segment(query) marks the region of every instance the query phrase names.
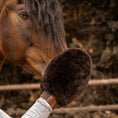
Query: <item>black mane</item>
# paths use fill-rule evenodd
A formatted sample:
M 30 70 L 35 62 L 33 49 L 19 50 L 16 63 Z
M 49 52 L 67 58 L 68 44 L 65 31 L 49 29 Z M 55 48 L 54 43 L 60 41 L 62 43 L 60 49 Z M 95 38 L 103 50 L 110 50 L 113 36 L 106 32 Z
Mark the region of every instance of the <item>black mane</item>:
M 55 48 L 60 47 L 58 46 L 62 47 L 62 49 L 64 48 L 65 36 L 64 28 L 62 18 L 62 12 L 59 4 L 57 0 L 25 0 L 26 5 L 30 10 L 29 14 L 30 14 L 31 19 L 35 25 L 40 34 L 43 38 L 42 39 L 42 40 L 46 39 L 44 37 L 47 36 L 48 38 L 49 43 L 51 43 L 55 45 Z

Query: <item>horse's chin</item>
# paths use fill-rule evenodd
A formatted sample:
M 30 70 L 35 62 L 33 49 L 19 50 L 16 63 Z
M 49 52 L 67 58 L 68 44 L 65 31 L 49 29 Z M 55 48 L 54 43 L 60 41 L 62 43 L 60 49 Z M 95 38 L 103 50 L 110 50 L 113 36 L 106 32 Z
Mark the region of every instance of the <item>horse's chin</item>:
M 40 68 L 40 71 L 42 75 L 43 76 L 47 66 L 46 65 L 42 65 Z
M 33 64 L 33 69 L 34 67 L 36 71 L 29 70 L 32 69 L 28 66 L 25 66 L 24 69 L 26 71 L 29 73 L 31 73 L 35 75 L 41 79 L 42 79 L 43 76 L 45 72 L 47 65 L 48 64 L 35 64 L 34 66 Z

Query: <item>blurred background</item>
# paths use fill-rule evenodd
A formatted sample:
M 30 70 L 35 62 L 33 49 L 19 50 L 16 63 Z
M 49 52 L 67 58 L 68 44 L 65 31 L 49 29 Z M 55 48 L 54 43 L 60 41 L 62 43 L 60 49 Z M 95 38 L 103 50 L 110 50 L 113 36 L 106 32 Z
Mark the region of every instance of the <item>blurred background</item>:
M 60 0 L 63 10 L 63 15 L 65 27 L 67 44 L 69 48 L 76 47 L 81 48 L 87 51 L 92 58 L 93 64 L 93 68 L 92 79 L 109 79 L 118 77 L 118 5 L 118 0 L 64 0 Z M 0 91 L 0 108 L 1 108 L 11 115 L 19 118 L 21 116 L 17 114 L 12 114 L 13 111 L 18 112 L 27 110 L 35 101 L 40 95 L 40 90 L 22 90 L 20 91 L 3 91 L 5 92 Z M 118 104 L 118 85 L 113 85 L 105 86 L 89 86 L 85 92 L 82 98 L 72 102 L 69 106 L 85 106 L 114 104 Z M 16 84 L 33 83 L 38 83 L 40 82 L 39 78 L 35 76 L 28 73 L 21 68 L 6 60 L 1 73 L 0 74 L 0 85 Z M 104 111 L 88 112 L 86 111 L 78 113 L 71 113 L 55 114 L 51 114 L 50 118 L 118 118 L 118 110 L 116 111 Z

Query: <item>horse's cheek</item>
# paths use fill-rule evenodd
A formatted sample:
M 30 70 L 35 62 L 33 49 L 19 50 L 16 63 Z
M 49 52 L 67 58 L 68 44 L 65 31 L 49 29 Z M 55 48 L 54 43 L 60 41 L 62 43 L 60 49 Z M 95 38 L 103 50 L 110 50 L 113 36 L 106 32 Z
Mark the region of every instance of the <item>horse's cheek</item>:
M 24 55 L 26 48 L 26 47 L 22 42 L 21 43 L 19 39 L 15 39 L 15 38 L 10 37 L 8 38 L 4 40 L 3 39 L 2 45 L 4 54 L 6 57 L 7 58 L 16 63 L 24 59 L 25 58 Z M 19 42 L 15 41 L 18 40 L 19 40 Z
M 6 27 L 2 28 L 4 29 L 0 31 L 0 48 L 2 51 L 5 57 L 12 61 L 12 62 L 17 63 L 21 63 L 23 59 L 24 61 L 25 57 L 25 55 L 24 57 L 25 52 L 28 47 L 20 31 L 15 23 L 14 24 L 12 23 L 8 20 L 7 21 Z

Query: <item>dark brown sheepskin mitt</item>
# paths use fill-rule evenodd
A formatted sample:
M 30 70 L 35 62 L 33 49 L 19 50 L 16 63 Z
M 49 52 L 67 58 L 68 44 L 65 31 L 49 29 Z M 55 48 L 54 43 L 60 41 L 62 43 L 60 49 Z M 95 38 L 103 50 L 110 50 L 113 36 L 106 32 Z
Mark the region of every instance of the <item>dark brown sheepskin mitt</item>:
M 64 106 L 71 102 L 74 99 L 83 92 L 83 91 L 87 85 L 90 77 L 91 75 L 91 60 L 87 53 L 84 51 L 83 50 L 74 48 L 75 49 L 70 49 L 66 51 L 58 56 L 55 57 L 48 66 L 44 74 L 43 78 L 41 82 L 41 86 L 43 91 L 46 91 L 52 95 L 56 98 L 57 102 L 60 106 Z

